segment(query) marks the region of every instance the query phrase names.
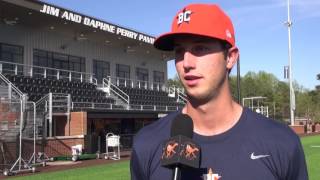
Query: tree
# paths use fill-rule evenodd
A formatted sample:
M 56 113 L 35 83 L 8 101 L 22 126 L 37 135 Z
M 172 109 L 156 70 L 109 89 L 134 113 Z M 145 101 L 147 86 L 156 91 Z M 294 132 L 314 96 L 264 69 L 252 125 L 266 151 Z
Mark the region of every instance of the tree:
M 315 91 L 310 91 L 309 94 L 311 97 L 311 102 L 312 102 L 310 115 L 313 120 L 317 122 L 320 122 L 320 91 L 318 90 L 313 90 Z
M 319 92 L 320 90 L 320 85 L 317 85 L 316 88 Z M 317 74 L 317 80 L 319 80 L 320 82 L 320 74 Z
M 236 99 L 237 101 L 237 95 L 238 97 L 237 92 L 237 76 L 229 76 L 230 88 L 232 95 L 235 101 Z
M 285 118 L 289 118 L 290 113 L 289 100 L 289 87 L 287 83 L 282 81 L 279 81 L 276 86 L 275 89 L 273 96 L 273 99 L 275 103 L 275 118 L 284 120 Z
M 312 108 L 312 107 L 314 104 L 312 101 L 312 97 L 310 93 L 306 92 L 297 92 L 296 95 L 296 108 L 297 106 L 295 113 L 297 117 L 302 117 L 311 118 Z
M 178 75 L 175 75 L 174 78 L 170 79 L 168 79 L 167 84 L 168 87 L 172 87 L 183 88 L 183 87 L 179 78 Z
M 278 80 L 273 74 L 262 71 L 257 73 L 252 71 L 245 74 L 241 79 L 241 97 L 246 97 L 261 96 L 266 97 L 266 101 L 259 105 L 268 106 L 269 108 L 269 113 L 270 117 L 278 120 L 282 120 L 289 119 L 290 115 L 290 108 L 289 87 L 288 82 Z M 293 86 L 295 93 L 296 104 L 296 108 L 295 113 L 296 117 L 303 117 L 313 119 L 311 120 L 320 122 L 320 85 L 318 90 L 309 91 L 295 81 L 294 80 Z M 236 101 L 237 97 L 237 76 L 229 76 L 230 84 L 230 88 L 233 96 Z M 181 83 L 177 75 L 173 79 L 168 79 L 168 85 L 178 87 L 182 87 Z M 320 74 L 317 75 L 318 80 L 320 80 Z

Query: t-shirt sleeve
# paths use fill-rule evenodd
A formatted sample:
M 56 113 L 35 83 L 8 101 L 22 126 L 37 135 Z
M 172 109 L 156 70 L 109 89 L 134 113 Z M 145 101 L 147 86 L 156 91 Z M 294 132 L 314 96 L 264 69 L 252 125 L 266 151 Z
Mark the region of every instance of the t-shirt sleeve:
M 287 171 L 287 176 L 286 180 L 308 180 L 308 175 L 304 152 L 300 141 L 298 137 L 297 144 L 294 150 L 290 161 L 289 168 L 288 173 Z
M 142 162 L 140 160 L 138 154 L 137 154 L 135 149 L 133 148 L 131 155 L 130 166 L 131 180 L 147 180 L 147 178 L 144 172 L 143 173 L 143 169 L 141 165 Z

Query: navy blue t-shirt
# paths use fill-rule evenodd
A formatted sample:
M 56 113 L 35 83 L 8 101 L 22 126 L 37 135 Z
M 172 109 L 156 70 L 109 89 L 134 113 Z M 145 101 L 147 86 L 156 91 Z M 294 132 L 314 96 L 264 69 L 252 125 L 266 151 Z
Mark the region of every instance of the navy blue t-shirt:
M 219 180 L 307 180 L 308 176 L 304 154 L 299 138 L 288 126 L 267 118 L 248 109 L 245 107 L 239 121 L 229 130 L 221 134 L 212 136 L 204 136 L 194 133 L 193 139 L 201 146 L 201 160 L 199 169 L 181 169 L 181 180 L 203 180 L 210 168 L 216 176 L 220 176 Z M 160 161 L 163 143 L 170 137 L 171 122 L 179 112 L 174 112 L 145 127 L 135 136 L 131 160 L 131 180 L 168 180 L 172 179 L 172 170 L 161 166 Z

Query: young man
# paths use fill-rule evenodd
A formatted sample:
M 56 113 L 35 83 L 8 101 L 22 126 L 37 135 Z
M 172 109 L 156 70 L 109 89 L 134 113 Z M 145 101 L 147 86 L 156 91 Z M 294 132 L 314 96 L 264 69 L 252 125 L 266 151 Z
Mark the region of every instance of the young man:
M 232 99 L 228 77 L 230 71 L 237 61 L 239 52 L 235 44 L 234 30 L 231 20 L 217 5 L 207 4 L 192 4 L 183 8 L 174 18 L 171 31 L 157 38 L 154 45 L 158 49 L 175 52 L 175 62 L 177 71 L 188 96 L 188 102 L 182 110 L 171 114 L 144 128 L 136 135 L 133 147 L 131 162 L 131 176 L 133 180 L 165 180 L 172 179 L 172 170 L 161 167 L 160 162 L 163 142 L 170 137 L 170 129 L 172 120 L 180 113 L 188 114 L 192 119 L 194 126 L 193 140 L 201 146 L 201 160 L 199 169 L 182 169 L 181 179 L 199 180 L 209 176 L 213 179 L 232 180 L 238 179 L 249 180 L 307 180 L 308 176 L 302 147 L 298 136 L 289 128 L 239 105 Z

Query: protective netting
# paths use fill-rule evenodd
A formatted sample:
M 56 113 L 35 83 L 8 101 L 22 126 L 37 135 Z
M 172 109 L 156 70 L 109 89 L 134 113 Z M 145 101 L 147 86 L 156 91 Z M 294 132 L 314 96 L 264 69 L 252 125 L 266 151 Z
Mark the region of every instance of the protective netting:
M 27 169 L 31 169 L 33 158 L 35 154 L 35 143 L 37 132 L 35 122 L 36 118 L 36 113 L 35 104 L 31 102 L 24 103 L 22 100 L 7 100 L 9 99 L 0 101 L 0 170 L 3 171 L 15 172 Z

